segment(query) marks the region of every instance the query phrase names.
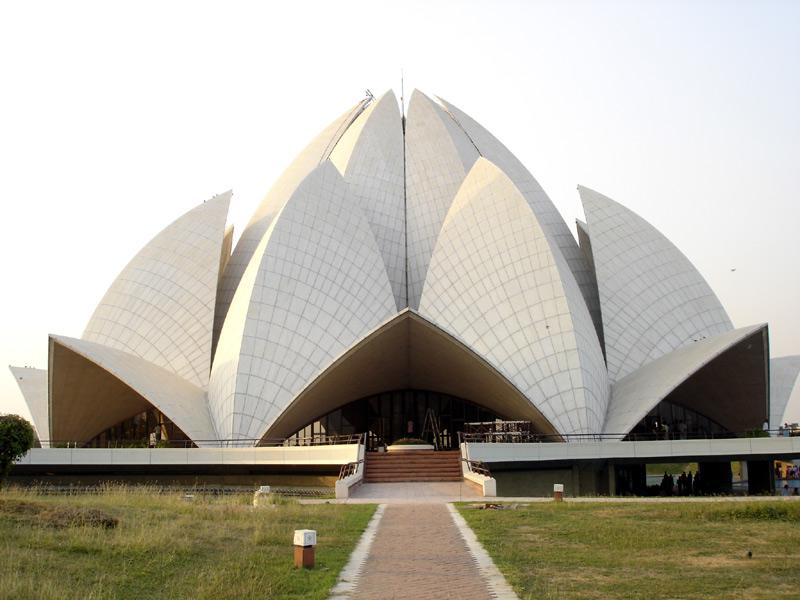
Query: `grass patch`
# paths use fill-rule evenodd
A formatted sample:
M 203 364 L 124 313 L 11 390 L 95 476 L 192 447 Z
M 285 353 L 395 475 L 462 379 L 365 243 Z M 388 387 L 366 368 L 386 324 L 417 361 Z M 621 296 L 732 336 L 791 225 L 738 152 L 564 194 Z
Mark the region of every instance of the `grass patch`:
M 0 517 L 5 517 L 24 525 L 39 525 L 63 528 L 88 526 L 93 527 L 113 528 L 117 526 L 119 520 L 106 512 L 95 508 L 63 506 L 52 506 L 45 503 L 24 500 L 0 498 Z
M 679 598 L 797 598 L 796 566 L 800 560 L 800 502 L 758 502 L 746 503 L 721 501 L 712 503 L 618 503 L 552 503 L 532 504 L 512 510 L 476 510 L 462 504 L 459 509 L 497 565 L 522 599 Z
M 795 502 L 789 503 L 780 503 L 771 502 L 767 503 L 751 503 L 743 505 L 732 504 L 721 507 L 715 507 L 699 514 L 708 520 L 727 521 L 747 520 L 754 521 L 782 521 L 796 523 L 800 523 L 800 503 Z
M 187 501 L 182 494 L 159 494 L 153 489 L 116 487 L 95 495 L 57 496 L 37 495 L 35 491 L 5 490 L 0 493 L 0 594 L 4 597 L 50 599 L 71 597 L 132 599 L 145 597 L 184 598 L 296 598 L 325 599 L 376 507 L 369 505 L 302 505 L 277 498 L 267 507 L 253 509 L 251 495 L 219 497 L 198 495 Z M 292 531 L 303 528 L 317 529 L 316 569 L 296 571 L 293 566 Z M 116 527 L 105 525 L 103 519 L 115 519 Z

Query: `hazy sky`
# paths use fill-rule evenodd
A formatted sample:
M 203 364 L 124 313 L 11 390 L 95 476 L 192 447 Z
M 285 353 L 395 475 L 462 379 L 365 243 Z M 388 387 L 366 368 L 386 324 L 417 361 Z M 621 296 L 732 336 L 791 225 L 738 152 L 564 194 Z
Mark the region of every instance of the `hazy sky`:
M 580 183 L 610 196 L 643 216 L 677 244 L 706 277 L 738 326 L 769 321 L 772 357 L 800 353 L 800 278 L 798 274 L 800 215 L 800 2 L 432 2 L 335 2 L 238 3 L 100 2 L 0 2 L 0 181 L 3 191 L 0 248 L 3 268 L 0 319 L 0 364 L 47 366 L 47 333 L 79 337 L 98 301 L 123 266 L 160 229 L 198 203 L 230 188 L 235 192 L 229 220 L 240 230 L 279 173 L 321 128 L 370 90 L 399 89 L 402 68 L 407 96 L 414 87 L 454 102 L 500 138 L 536 176 L 573 229 L 575 217 L 583 217 L 575 185 Z M 0 375 L 0 408 L 27 414 L 12 375 L 4 367 Z M 795 417 L 800 419 L 800 398 L 795 397 Z

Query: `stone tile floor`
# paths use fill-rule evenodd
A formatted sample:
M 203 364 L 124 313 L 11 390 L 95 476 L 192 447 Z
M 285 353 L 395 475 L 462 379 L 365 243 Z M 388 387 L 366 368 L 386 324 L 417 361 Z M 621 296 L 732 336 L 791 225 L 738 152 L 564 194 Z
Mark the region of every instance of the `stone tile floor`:
M 445 504 L 429 504 L 394 504 L 386 507 L 360 577 L 351 598 L 359 600 L 432 599 L 488 600 L 492 597 L 471 553 L 453 521 Z
M 352 503 L 385 503 L 389 504 L 406 503 L 441 503 L 465 501 L 470 501 L 482 498 L 476 486 L 463 482 L 405 482 L 401 483 L 365 483 L 356 488 L 347 502 Z

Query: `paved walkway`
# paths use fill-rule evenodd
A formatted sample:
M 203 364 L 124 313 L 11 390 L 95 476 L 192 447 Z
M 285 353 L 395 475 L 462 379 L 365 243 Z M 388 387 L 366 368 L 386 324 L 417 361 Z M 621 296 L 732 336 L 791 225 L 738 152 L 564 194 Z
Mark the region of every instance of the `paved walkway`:
M 492 597 L 472 555 L 444 504 L 424 504 L 410 505 L 395 504 L 386 507 L 352 598 L 360 600 L 385 600 L 417 598 L 435 599 L 487 600 Z
M 364 483 L 356 488 L 347 502 L 352 503 L 385 503 L 389 504 L 406 503 L 444 503 L 449 502 L 472 501 L 482 498 L 476 486 L 465 482 L 405 482 L 401 483 Z

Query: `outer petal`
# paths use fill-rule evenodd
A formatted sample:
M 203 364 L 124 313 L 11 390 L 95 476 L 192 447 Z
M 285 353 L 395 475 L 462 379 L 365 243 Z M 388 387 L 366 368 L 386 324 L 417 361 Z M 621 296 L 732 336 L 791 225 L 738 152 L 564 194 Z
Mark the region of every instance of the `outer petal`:
M 251 218 L 244 230 L 228 262 L 221 282 L 217 301 L 214 332 L 214 348 L 217 341 L 230 305 L 240 281 L 259 244 L 272 221 L 295 191 L 304 178 L 328 158 L 341 137 L 370 103 L 366 100 L 355 105 L 328 125 L 295 159 L 274 184 Z
M 162 368 L 130 354 L 92 342 L 60 336 L 50 336 L 50 375 L 52 435 L 54 440 L 73 441 L 87 441 L 107 428 L 152 406 L 162 412 L 191 439 L 201 445 L 203 440 L 217 440 L 217 434 L 212 424 L 204 390 Z
M 24 367 L 9 366 L 10 370 L 14 376 L 30 412 L 37 435 L 40 440 L 50 440 L 48 401 L 48 379 L 47 370 Z
M 604 429 L 605 433 L 625 435 L 662 400 L 704 368 L 714 366 L 718 374 L 712 385 L 693 395 L 692 405 L 686 405 L 735 432 L 760 427 L 766 415 L 768 387 L 766 381 L 767 357 L 767 325 L 757 325 L 731 331 L 690 344 L 661 357 L 614 383 Z M 728 360 L 728 364 L 714 363 L 715 359 Z
M 592 322 L 579 290 L 561 253 L 554 247 L 522 194 L 499 168 L 485 159 L 478 159 L 459 191 L 448 214 L 432 258 L 420 307 L 421 314 L 465 343 L 512 381 L 561 433 L 585 433 L 599 430 L 605 413 L 608 391 L 603 359 Z
M 543 189 L 518 158 L 487 130 L 468 115 L 449 102 L 438 98 L 455 120 L 463 129 L 477 148 L 481 155 L 491 161 L 504 171 L 525 198 L 543 229 L 564 257 L 580 289 L 600 337 L 600 308 L 596 290 L 592 283 L 591 270 L 567 225 L 556 208 Z
M 220 268 L 226 220 L 231 194 L 225 193 L 201 204 L 178 219 L 162 231 L 135 256 L 115 280 L 97 307 L 84 332 L 83 339 L 126 352 L 166 369 L 200 387 L 206 386 L 209 378 L 215 300 Z
M 419 91 L 414 90 L 410 101 L 406 126 L 406 181 L 408 244 L 408 282 L 409 292 L 408 305 L 414 309 L 418 308 L 432 253 L 448 210 L 465 176 L 478 157 L 478 152 L 464 133 L 442 108 Z
M 718 299 L 702 276 L 682 253 L 665 237 L 646 221 L 628 209 L 608 198 L 587 188 L 578 187 L 587 218 L 602 310 L 603 327 L 609 375 L 613 381 L 619 380 L 644 365 L 670 352 L 699 340 L 732 330 L 732 323 Z
M 390 91 L 364 111 L 356 123 L 347 130 L 331 154 L 331 161 L 343 175 L 353 197 L 366 215 L 382 256 L 395 298 L 398 310 L 407 305 L 406 281 L 404 143 L 401 117 L 395 95 Z
M 267 231 L 241 281 L 220 338 L 209 390 L 213 414 L 223 435 L 241 439 L 260 438 L 275 419 L 302 389 L 348 347 L 396 312 L 395 302 L 380 252 L 366 217 L 347 192 L 347 186 L 333 165 L 328 161 L 311 173 L 303 182 Z
M 798 383 L 798 377 L 800 373 L 800 355 L 794 355 L 770 359 L 770 428 L 777 429 L 783 425 L 786 412 L 793 391 Z

